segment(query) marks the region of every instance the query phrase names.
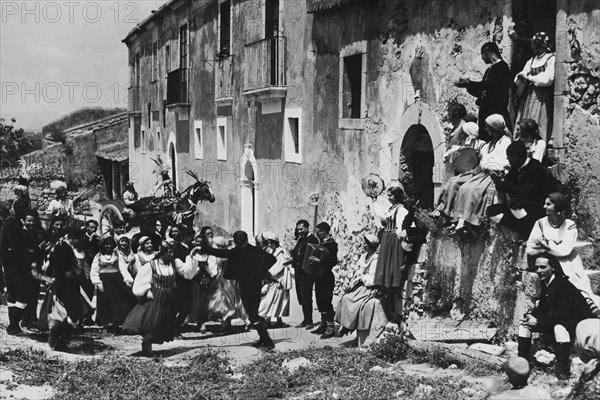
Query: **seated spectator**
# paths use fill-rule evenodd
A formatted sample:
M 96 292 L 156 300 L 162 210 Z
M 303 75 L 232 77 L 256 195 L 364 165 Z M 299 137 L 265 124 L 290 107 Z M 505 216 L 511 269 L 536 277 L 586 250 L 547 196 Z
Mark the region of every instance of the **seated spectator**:
M 541 163 L 545 157 L 546 149 L 546 142 L 541 138 L 538 125 L 534 119 L 523 119 L 517 123 L 515 130 L 515 136 L 516 140 L 524 142 L 528 156 L 529 157 L 538 161 Z
M 466 122 L 467 111 L 464 105 L 460 103 L 457 103 L 450 106 L 448 110 L 448 116 L 450 121 L 452 125 L 453 131 L 450 135 L 449 146 L 458 145 L 463 140 L 465 135 L 462 129 L 462 127 Z
M 349 287 L 341 298 L 336 312 L 335 319 L 342 326 L 336 336 L 341 337 L 355 330 L 369 330 L 371 325 L 375 304 L 375 298 L 379 291 L 379 287 L 374 284 L 375 272 L 377 264 L 379 240 L 375 235 L 369 234 L 363 236 L 363 241 L 365 253 L 360 257 L 357 267 L 362 274 L 355 283 Z
M 587 363 L 584 367 L 578 382 L 576 383 L 567 399 L 570 400 L 586 400 L 597 399 L 600 395 L 600 319 L 595 318 L 582 321 L 577 325 L 576 332 L 575 348 L 582 362 Z
M 536 257 L 534 262 L 539 277 L 542 283 L 542 291 L 538 305 L 529 313 L 525 314 L 518 331 L 518 356 L 529 360 L 531 348 L 531 332 L 538 332 L 544 335 L 552 344 L 556 358 L 555 373 L 559 379 L 564 380 L 570 378 L 570 343 L 578 323 L 583 320 L 592 317 L 592 312 L 580 291 L 571 284 L 567 277 L 563 275 L 559 261 L 549 253 L 542 253 Z
M 485 124 L 492 140 L 483 146 L 481 152 L 481 160 L 480 164 L 481 172 L 471 178 L 460 187 L 456 196 L 455 204 L 452 216 L 456 222 L 454 229 L 457 231 L 464 228 L 464 224 L 468 223 L 475 226 L 479 226 L 485 214 L 487 207 L 497 201 L 497 194 L 490 175 L 490 171 L 504 171 L 509 165 L 506 154 L 506 150 L 511 142 L 510 133 L 506 127 L 504 119 L 500 114 L 493 114 L 486 118 Z
M 547 194 L 546 171 L 538 160 L 529 158 L 523 141 L 517 141 L 510 144 L 507 149 L 507 155 L 511 168 L 505 177 L 496 172 L 491 172 L 490 176 L 494 182 L 497 190 L 505 192 L 509 197 L 509 204 L 494 204 L 487 208 L 487 215 L 493 221 L 519 234 L 523 239 L 527 239 L 536 221 L 545 215 L 543 204 Z

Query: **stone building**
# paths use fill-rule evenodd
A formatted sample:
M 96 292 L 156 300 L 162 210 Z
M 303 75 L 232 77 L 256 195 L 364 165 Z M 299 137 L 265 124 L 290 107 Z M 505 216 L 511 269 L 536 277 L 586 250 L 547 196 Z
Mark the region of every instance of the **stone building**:
M 180 191 L 192 182 L 182 170 L 189 167 L 210 181 L 217 200 L 214 205 L 199 205 L 199 223 L 215 225 L 229 231 L 242 229 L 252 234 L 269 230 L 288 235 L 297 218 L 312 220 L 315 209 L 307 203 L 310 193 L 320 193 L 319 219 L 332 223 L 334 236 L 340 244 L 342 263 L 351 260 L 362 231 L 374 229 L 369 211 L 372 202 L 362 193 L 360 179 L 369 173 L 379 173 L 387 183 L 398 181 L 405 172 L 411 172 L 430 204 L 447 175 L 442 159 L 450 127 L 446 115 L 449 104 L 459 101 L 475 112 L 474 98 L 453 85 L 461 76 L 479 80 L 486 68 L 479 54 L 482 43 L 496 41 L 514 73 L 519 72 L 531 54 L 527 42 L 513 40 L 508 34 L 514 23 L 532 33 L 544 30 L 555 40 L 557 63 L 554 91 L 553 148 L 549 155 L 560 162 L 555 171 L 561 180 L 570 182 L 583 234 L 597 238 L 600 219 L 600 173 L 598 107 L 600 68 L 600 1 L 552 0 L 435 1 L 431 0 L 171 0 L 132 30 L 124 40 L 129 49 L 130 88 L 130 178 L 143 196 L 149 195 L 157 179 L 151 174 L 152 158 L 158 152 L 170 160 L 173 177 Z M 472 269 L 489 270 L 489 252 L 502 252 L 502 241 L 476 245 L 477 252 L 451 260 L 453 273 L 470 281 L 456 284 L 468 310 L 479 299 L 472 293 L 497 281 L 478 278 Z M 504 312 L 495 304 L 483 316 Z

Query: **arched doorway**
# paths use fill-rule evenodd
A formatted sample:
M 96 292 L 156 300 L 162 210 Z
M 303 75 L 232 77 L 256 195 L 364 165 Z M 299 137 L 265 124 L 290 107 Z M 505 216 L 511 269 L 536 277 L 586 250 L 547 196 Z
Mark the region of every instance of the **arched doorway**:
M 172 178 L 175 189 L 177 189 L 177 169 L 176 156 L 175 147 L 173 143 L 171 143 L 169 147 L 169 155 L 171 166 L 171 178 Z
M 433 144 L 428 131 L 423 125 L 416 124 L 409 127 L 403 139 L 400 151 L 401 158 L 399 175 L 401 179 L 404 172 L 408 172 L 412 175 L 415 186 L 419 187 L 422 193 L 422 197 L 423 205 L 429 208 L 433 207 L 434 195 L 434 190 L 433 173 L 435 157 Z

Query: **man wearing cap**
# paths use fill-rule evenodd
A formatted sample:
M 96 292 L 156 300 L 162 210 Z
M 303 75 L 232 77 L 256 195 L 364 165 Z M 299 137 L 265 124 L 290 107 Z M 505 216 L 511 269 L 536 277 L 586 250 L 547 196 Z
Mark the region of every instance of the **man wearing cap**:
M 315 294 L 317 306 L 321 315 L 321 321 L 319 327 L 311 332 L 322 335 L 322 338 L 331 338 L 334 334 L 334 309 L 332 303 L 335 284 L 335 277 L 332 270 L 337 264 L 338 260 L 337 257 L 338 245 L 330 235 L 331 226 L 326 222 L 320 222 L 316 227 L 315 234 L 319 240 L 319 244 L 327 250 L 325 257 L 321 262 L 321 266 L 325 272 L 320 276 L 314 276 L 315 288 Z M 307 294 L 304 290 L 303 297 Z
M 490 176 L 494 182 L 497 190 L 505 192 L 510 198 L 508 204 L 495 204 L 488 207 L 486 213 L 491 220 L 519 234 L 523 239 L 527 239 L 536 221 L 545 215 L 543 204 L 548 192 L 546 172 L 540 162 L 527 156 L 527 150 L 523 141 L 512 142 L 507 148 L 506 153 L 510 165 L 510 169 L 506 176 L 494 171 L 490 171 Z
M 292 256 L 292 265 L 294 269 L 294 276 L 297 296 L 299 304 L 302 306 L 303 316 L 303 320 L 297 327 L 309 329 L 313 329 L 313 322 L 312 315 L 313 311 L 312 300 L 312 294 L 314 282 L 303 269 L 302 265 L 307 244 L 314 244 L 318 243 L 318 238 L 309 232 L 309 223 L 305 220 L 299 220 L 296 224 L 295 232 L 297 239 L 296 245 L 289 254 Z M 306 292 L 306 297 L 302 294 Z
M 205 243 L 202 247 L 202 253 L 228 259 L 226 268 L 223 274 L 225 279 L 238 281 L 242 303 L 251 323 L 257 331 L 260 339 L 252 347 L 268 350 L 272 350 L 275 346 L 268 333 L 264 318 L 259 315 L 259 308 L 261 297 L 262 281 L 270 277 L 268 271 L 277 261 L 275 257 L 262 249 L 249 244 L 247 232 L 237 230 L 233 235 L 234 249 L 216 249 Z

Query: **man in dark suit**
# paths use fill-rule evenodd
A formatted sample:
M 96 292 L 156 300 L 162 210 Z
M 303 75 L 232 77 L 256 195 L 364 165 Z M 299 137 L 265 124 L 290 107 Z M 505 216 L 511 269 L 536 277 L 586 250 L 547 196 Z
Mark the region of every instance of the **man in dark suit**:
M 261 291 L 263 280 L 271 278 L 268 271 L 276 262 L 276 258 L 260 248 L 248 244 L 248 235 L 243 231 L 237 231 L 232 235 L 235 247 L 229 250 L 216 249 L 204 244 L 202 248 L 203 253 L 229 259 L 223 275 L 225 279 L 238 281 L 242 303 L 251 323 L 257 331 L 260 339 L 253 347 L 269 350 L 275 347 L 273 342 L 268 333 L 264 318 L 260 316 L 258 311 L 261 299 Z
M 327 339 L 334 336 L 334 319 L 335 313 L 332 303 L 335 284 L 335 277 L 332 270 L 338 263 L 337 255 L 338 249 L 338 245 L 330 235 L 331 226 L 326 222 L 322 222 L 315 226 L 315 233 L 319 241 L 320 246 L 324 247 L 327 251 L 325 257 L 321 262 L 323 273 L 321 276 L 313 276 L 315 284 L 315 295 L 318 308 L 322 316 L 320 324 L 318 328 L 311 333 L 320 334 L 322 339 Z
M 545 215 L 543 204 L 548 193 L 547 176 L 546 171 L 539 161 L 528 157 L 524 142 L 517 141 L 510 144 L 506 151 L 511 168 L 507 175 L 503 177 L 497 173 L 491 173 L 491 177 L 495 184 L 498 191 L 504 192 L 510 197 L 509 204 L 495 204 L 488 207 L 486 213 L 493 221 L 507 228 L 520 234 L 523 239 L 527 239 L 536 221 Z
M 472 81 L 468 79 L 461 78 L 455 85 L 462 88 L 466 88 L 469 94 L 477 97 L 476 103 L 479 107 L 478 121 L 480 126 L 478 138 L 488 142 L 490 139 L 486 129 L 485 120 L 489 115 L 495 114 L 499 114 L 503 116 L 509 129 L 511 120 L 508 112 L 509 96 L 509 91 L 513 82 L 512 74 L 508 65 L 502 58 L 497 44 L 492 42 L 487 42 L 481 48 L 481 56 L 484 62 L 491 65 L 486 71 L 483 77 L 482 81 Z
M 307 244 L 314 244 L 318 243 L 318 238 L 309 232 L 309 223 L 305 220 L 299 220 L 296 224 L 296 232 L 297 241 L 295 247 L 291 250 L 292 263 L 295 273 L 295 281 L 296 291 L 299 303 L 302 307 L 303 315 L 303 321 L 295 327 L 301 328 L 312 329 L 313 325 L 313 321 L 312 316 L 313 312 L 312 301 L 312 292 L 315 279 L 311 279 L 303 269 L 302 265 Z M 305 290 L 306 294 L 302 295 Z M 306 290 L 302 289 L 306 286 Z
M 543 253 L 535 258 L 535 264 L 539 278 L 542 282 L 542 293 L 538 304 L 531 313 L 526 314 L 519 327 L 518 336 L 518 356 L 529 360 L 531 348 L 531 331 L 539 332 L 550 337 L 556 357 L 555 374 L 561 380 L 569 379 L 570 373 L 570 342 L 575 332 L 575 328 L 579 322 L 585 319 L 594 317 L 590 307 L 581 293 L 562 273 L 559 261 L 553 256 L 548 253 Z

